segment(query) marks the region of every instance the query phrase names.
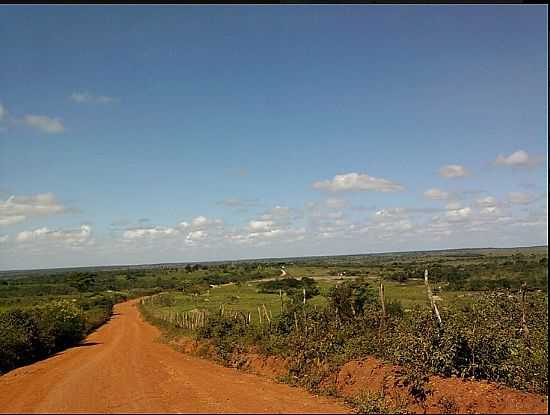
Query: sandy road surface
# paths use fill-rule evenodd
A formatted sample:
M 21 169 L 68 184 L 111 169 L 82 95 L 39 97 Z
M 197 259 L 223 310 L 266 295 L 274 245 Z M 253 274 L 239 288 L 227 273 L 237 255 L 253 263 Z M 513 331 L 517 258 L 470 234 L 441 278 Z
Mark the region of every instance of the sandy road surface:
M 0 412 L 12 413 L 51 412 L 102 412 L 164 412 L 179 413 L 245 412 L 292 413 L 349 412 L 338 401 L 312 395 L 303 390 L 274 382 L 270 380 L 217 365 L 211 362 L 179 353 L 156 340 L 160 334 L 158 329 L 143 321 L 133 301 L 115 305 L 115 314 L 111 321 L 89 336 L 83 345 L 69 349 L 43 361 L 14 370 L 0 377 Z

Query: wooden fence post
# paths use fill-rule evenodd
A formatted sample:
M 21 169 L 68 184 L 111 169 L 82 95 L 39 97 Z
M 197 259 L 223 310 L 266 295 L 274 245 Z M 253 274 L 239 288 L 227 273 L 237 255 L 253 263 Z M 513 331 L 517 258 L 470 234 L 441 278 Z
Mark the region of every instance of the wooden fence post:
M 428 271 L 426 268 L 425 271 L 424 276 L 425 284 L 429 300 L 431 304 L 431 307 L 435 314 L 439 324 L 442 325 L 442 322 L 439 311 L 435 302 L 433 296 L 428 280 Z
M 524 281 L 521 285 L 522 306 L 521 331 L 525 338 L 527 338 L 529 334 L 529 330 L 526 323 L 525 297 L 527 289 L 527 285 Z
M 271 320 L 266 307 L 265 304 L 262 304 L 265 316 L 269 323 L 271 323 Z
M 383 330 L 384 330 L 386 318 L 385 296 L 384 289 L 383 279 L 380 280 L 379 289 L 379 294 L 381 305 L 382 312 L 382 316 L 379 328 L 379 336 L 381 336 Z
M 379 289 L 380 291 L 380 298 L 382 310 L 382 316 L 385 321 L 386 316 L 386 312 L 385 299 L 384 287 L 383 280 L 381 280 Z

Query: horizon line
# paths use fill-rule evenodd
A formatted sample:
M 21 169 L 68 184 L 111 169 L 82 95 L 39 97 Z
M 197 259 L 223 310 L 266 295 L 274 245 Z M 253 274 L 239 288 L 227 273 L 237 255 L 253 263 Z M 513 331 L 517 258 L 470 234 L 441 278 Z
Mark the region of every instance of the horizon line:
M 141 267 L 150 267 L 166 265 L 194 264 L 213 263 L 222 263 L 242 261 L 283 260 L 285 259 L 308 258 L 337 257 L 378 255 L 399 254 L 429 252 L 456 251 L 497 249 L 502 250 L 509 249 L 548 248 L 548 244 L 543 245 L 518 246 L 506 247 L 473 247 L 451 248 L 397 251 L 390 251 L 366 253 L 354 253 L 330 255 L 316 255 L 296 256 L 274 257 L 247 258 L 197 261 L 166 262 L 152 263 L 118 264 L 95 265 L 75 266 L 40 268 L 31 268 L 25 269 L 21 268 L 9 269 L 1 269 L 0 273 L 19 272 L 35 272 L 39 271 L 68 270 L 88 268 L 118 268 Z

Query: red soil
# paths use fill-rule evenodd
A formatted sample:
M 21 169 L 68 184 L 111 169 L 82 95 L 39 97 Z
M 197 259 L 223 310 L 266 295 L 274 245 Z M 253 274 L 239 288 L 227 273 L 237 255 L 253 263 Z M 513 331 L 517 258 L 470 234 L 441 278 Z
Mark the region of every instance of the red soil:
M 445 413 L 444 401 L 455 403 L 455 408 L 445 408 L 457 413 L 548 413 L 548 400 L 546 396 L 518 391 L 492 382 L 466 380 L 458 378 L 444 378 L 437 376 L 431 376 L 428 387 L 433 391 L 426 401 L 426 413 Z M 414 402 L 404 387 L 395 387 L 399 377 L 399 367 L 384 363 L 380 360 L 371 357 L 366 359 L 347 362 L 340 370 L 325 378 L 320 388 L 335 390 L 339 396 L 350 398 L 357 397 L 365 392 L 378 393 L 383 390 L 390 405 L 405 402 L 409 411 L 423 413 L 425 409 Z M 233 356 L 233 361 L 238 362 L 241 369 L 273 379 L 288 374 L 289 361 L 276 357 L 265 357 L 255 352 Z M 196 353 L 201 347 L 203 355 L 212 358 L 216 357 L 214 348 L 206 343 L 180 339 L 179 343 L 187 353 Z
M 209 361 L 179 353 L 168 346 L 157 341 L 160 331 L 141 319 L 134 301 L 115 305 L 115 315 L 110 321 L 88 337 L 83 345 L 69 349 L 50 358 L 12 371 L 0 377 L 0 413 L 228 413 L 345 413 L 350 411 L 340 400 L 312 395 L 304 390 L 277 383 L 272 380 L 221 366 Z

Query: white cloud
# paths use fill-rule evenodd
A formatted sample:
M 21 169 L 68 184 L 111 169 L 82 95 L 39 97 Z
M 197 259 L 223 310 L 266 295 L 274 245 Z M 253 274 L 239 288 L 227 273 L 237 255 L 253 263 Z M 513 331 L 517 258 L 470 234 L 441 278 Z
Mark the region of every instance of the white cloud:
M 6 111 L 4 106 L 3 106 L 1 102 L 0 105 L 0 121 L 2 121 L 6 115 L 7 111 Z
M 488 207 L 484 207 L 480 210 L 480 214 L 483 215 L 499 215 L 502 213 L 500 209 L 498 207 L 494 206 L 486 206 Z
M 388 192 L 403 191 L 404 187 L 396 183 L 386 179 L 373 177 L 366 174 L 360 174 L 353 172 L 352 173 L 337 175 L 331 180 L 318 181 L 313 183 L 313 187 L 316 189 L 327 190 L 332 192 L 345 191 L 371 191 Z
M 442 177 L 449 178 L 454 178 L 465 177 L 469 175 L 467 171 L 462 165 L 450 164 L 451 165 L 446 165 L 440 168 L 439 173 Z
M 265 232 L 271 230 L 274 224 L 274 222 L 270 220 L 253 220 L 249 222 L 248 227 L 250 230 L 255 231 Z
M 194 228 L 205 228 L 215 226 L 219 226 L 223 225 L 223 221 L 219 219 L 209 219 L 206 217 L 201 215 L 201 216 L 196 217 L 192 220 L 191 225 Z
M 525 226 L 538 227 L 537 232 L 545 229 L 542 225 L 546 223 L 547 219 L 543 214 L 530 212 L 527 216 L 523 216 L 508 209 L 507 205 L 489 197 L 476 200 L 477 209 L 470 207 L 458 207 L 448 210 L 443 216 L 434 216 L 431 222 L 422 226 L 419 232 L 429 234 L 436 242 L 440 237 L 453 235 L 454 240 L 460 238 L 464 241 L 472 240 L 468 238 L 478 238 L 471 235 L 476 234 L 483 238 L 478 241 L 483 245 L 492 238 L 506 237 L 508 239 L 515 237 L 516 233 L 511 226 Z M 463 242 L 466 247 L 468 242 Z
M 301 240 L 305 238 L 306 231 L 304 227 L 298 228 L 289 228 L 273 227 L 272 225 L 259 223 L 260 221 L 250 221 L 247 229 L 230 234 L 228 234 L 225 238 L 239 244 L 252 244 L 256 246 L 261 246 L 275 242 L 293 242 Z
M 523 192 L 509 192 L 507 195 L 508 201 L 513 204 L 528 204 L 532 202 L 533 200 L 533 195 L 529 193 Z
M 435 200 L 445 200 L 449 198 L 449 193 L 436 188 L 433 188 L 429 189 L 424 192 L 424 196 L 430 199 Z
M 160 241 L 166 238 L 176 238 L 175 240 L 183 241 L 188 245 L 194 245 L 194 241 L 205 240 L 212 233 L 216 236 L 223 228 L 223 222 L 219 219 L 209 219 L 203 215 L 195 217 L 189 224 L 187 221 L 181 221 L 173 227 L 152 226 L 129 228 L 122 233 L 122 238 L 127 243 L 134 240 Z M 207 229 L 212 232 L 206 232 Z
M 407 214 L 406 209 L 404 208 L 385 208 L 375 212 L 375 218 L 380 220 L 381 219 L 385 219 L 406 216 Z
M 5 201 L 0 203 L 0 226 L 6 226 L 21 222 L 32 216 L 40 216 L 63 213 L 69 210 L 57 201 L 53 193 L 44 193 L 31 196 L 18 196 L 12 195 Z
M 290 208 L 285 206 L 278 206 L 278 205 L 268 210 L 266 213 L 261 215 L 259 219 L 263 221 L 273 221 L 279 224 L 289 224 L 293 220 L 302 215 L 303 214 L 299 210 Z
M 206 226 L 207 222 L 208 224 L 208 220 L 206 217 L 202 216 L 198 216 L 192 220 L 192 226 L 195 227 Z
M 456 210 L 460 209 L 462 205 L 461 204 L 459 201 L 451 201 L 446 204 L 446 208 L 449 210 Z
M 51 230 L 47 227 L 43 227 L 28 231 L 19 232 L 16 237 L 16 241 L 22 243 L 34 241 L 56 241 L 71 245 L 79 245 L 90 241 L 92 230 L 91 226 L 87 225 L 81 225 L 79 229 L 61 230 Z
M 493 207 L 497 205 L 497 201 L 495 197 L 491 196 L 487 196 L 487 197 L 480 198 L 476 201 L 478 206 L 485 207 Z
M 208 237 L 208 233 L 206 231 L 200 230 L 196 230 L 198 231 L 193 231 L 188 234 L 186 238 L 187 239 L 193 241 L 202 240 Z
M 538 164 L 543 161 L 543 157 L 531 156 L 524 150 L 518 150 L 508 156 L 498 155 L 494 163 L 498 165 L 502 165 L 514 167 L 532 167 Z
M 21 215 L 15 215 L 11 216 L 0 216 L 0 226 L 7 226 L 22 222 L 26 219 L 26 217 Z
M 73 92 L 69 98 L 73 101 L 80 104 L 83 103 L 94 103 L 105 104 L 114 102 L 115 98 L 107 96 L 99 95 L 94 95 L 87 92 Z
M 294 220 L 303 220 L 303 215 L 296 215 L 295 209 L 284 206 L 276 206 L 268 211 L 269 212 L 247 222 L 246 226 L 235 228 L 223 235 L 223 240 L 240 245 L 246 244 L 255 247 L 299 241 L 305 238 L 307 233 L 303 226 L 293 226 Z
M 373 241 L 388 240 L 393 239 L 395 240 L 412 235 L 417 231 L 417 227 L 406 215 L 406 209 L 402 208 L 393 208 L 389 209 L 383 209 L 375 213 L 374 217 L 375 221 L 367 224 L 352 224 L 343 229 L 345 235 L 350 233 L 360 235 L 367 235 Z
M 466 219 L 471 216 L 473 210 L 469 207 L 463 207 L 465 208 L 453 209 L 450 210 L 445 213 L 446 218 L 450 221 L 462 221 Z
M 24 115 L 24 122 L 30 126 L 40 131 L 50 134 L 62 133 L 65 129 L 62 123 L 59 119 L 55 118 L 51 118 L 47 116 L 37 115 Z
M 120 263 L 171 262 L 181 260 L 211 260 L 242 257 L 295 256 L 358 252 L 357 247 L 364 252 L 378 252 L 402 250 L 436 249 L 442 247 L 486 246 L 504 244 L 508 240 L 537 242 L 546 236 L 547 208 L 534 203 L 520 210 L 485 193 L 462 199 L 464 206 L 449 204 L 448 209 L 443 206 L 454 199 L 454 192 L 439 208 L 371 206 L 367 214 L 337 209 L 341 204 L 330 205 L 324 198 L 301 207 L 278 206 L 234 225 L 218 225 L 221 221 L 203 215 L 178 221 L 168 227 L 137 223 L 135 228 L 127 226 L 108 230 L 113 238 L 101 238 L 97 244 L 86 229 L 58 230 L 42 227 L 4 237 L 0 231 L 0 262 L 7 267 L 30 267 L 72 265 L 90 265 L 101 263 Z M 17 197 L 19 203 L 40 198 L 33 197 Z
M 385 222 L 381 225 L 381 229 L 385 231 L 408 231 L 413 230 L 414 226 L 410 221 L 405 219 L 400 219 L 402 220 L 395 221 Z
M 8 235 L 2 235 L 4 236 L 0 236 L 0 243 L 4 243 L 8 241 L 9 237 Z
M 538 227 L 545 230 L 544 231 L 547 235 L 548 223 L 548 215 L 547 206 L 542 209 L 538 210 L 530 210 L 528 215 L 520 218 L 516 218 L 512 225 L 526 227 Z
M 123 234 L 123 238 L 128 239 L 135 239 L 147 237 L 170 236 L 175 236 L 178 232 L 175 228 L 152 227 L 146 228 L 134 228 L 125 230 Z
M 276 206 L 270 210 L 270 214 L 273 216 L 278 217 L 286 217 L 290 215 L 292 210 L 288 207 L 282 206 L 278 206 L 278 205 Z
M 16 239 L 17 241 L 22 242 L 39 238 L 40 237 L 46 234 L 51 231 L 46 227 L 42 227 L 31 231 L 23 231 L 17 234 Z

